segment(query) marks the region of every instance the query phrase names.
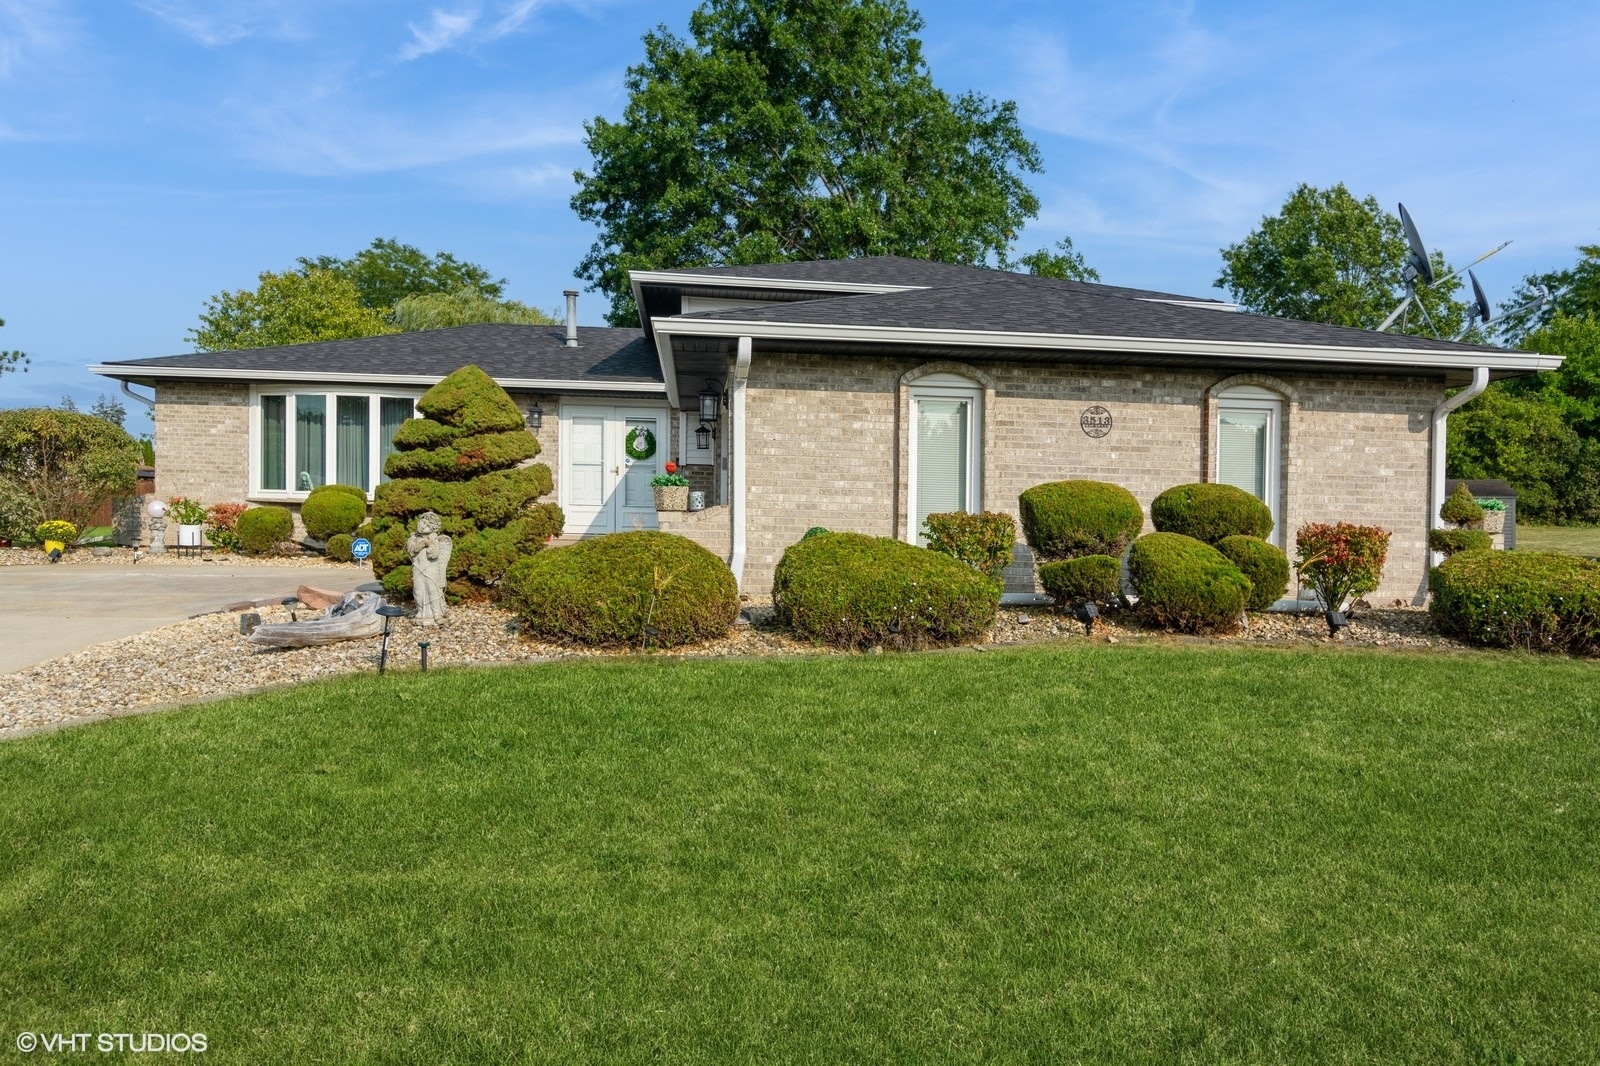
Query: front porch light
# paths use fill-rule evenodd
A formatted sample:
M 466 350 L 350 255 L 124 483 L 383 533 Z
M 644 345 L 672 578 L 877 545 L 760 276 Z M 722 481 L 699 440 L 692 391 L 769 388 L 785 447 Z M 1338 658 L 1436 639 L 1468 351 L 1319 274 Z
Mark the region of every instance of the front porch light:
M 542 408 L 536 400 L 528 415 L 528 424 L 530 428 L 536 431 L 540 429 L 542 425 Z
M 704 451 L 710 449 L 713 433 L 712 428 L 702 421 L 695 432 L 697 449 Z
M 721 397 L 721 393 L 712 382 L 708 380 L 705 386 L 698 394 L 699 408 L 699 418 L 702 423 L 714 423 L 718 420 Z

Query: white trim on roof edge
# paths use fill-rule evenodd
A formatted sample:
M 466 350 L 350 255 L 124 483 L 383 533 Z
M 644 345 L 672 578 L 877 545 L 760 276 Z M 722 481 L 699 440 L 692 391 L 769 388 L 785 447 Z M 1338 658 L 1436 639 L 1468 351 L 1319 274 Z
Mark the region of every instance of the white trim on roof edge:
M 1325 362 L 1384 367 L 1401 361 L 1410 366 L 1442 369 L 1472 369 L 1486 364 L 1493 369 L 1529 372 L 1559 368 L 1563 357 L 1507 352 L 1493 359 L 1483 350 L 1465 350 L 1459 353 L 1428 349 L 1331 347 L 1322 345 L 1066 334 L 847 325 L 815 323 L 788 323 L 725 319 L 688 319 L 671 317 L 654 320 L 657 335 L 770 339 L 1030 349 L 1035 350 L 1129 352 L 1133 353 L 1267 359 L 1294 362 Z
M 186 379 L 230 380 L 247 382 L 266 381 L 282 382 L 417 385 L 430 386 L 439 382 L 446 375 L 403 375 L 395 374 L 251 370 L 220 368 L 191 368 L 169 365 L 143 367 L 111 364 L 98 364 L 87 367 L 91 373 L 122 380 L 150 377 Z M 496 381 L 503 387 L 547 391 L 580 391 L 668 393 L 665 382 L 644 382 L 595 381 L 576 379 L 531 379 L 496 377 Z

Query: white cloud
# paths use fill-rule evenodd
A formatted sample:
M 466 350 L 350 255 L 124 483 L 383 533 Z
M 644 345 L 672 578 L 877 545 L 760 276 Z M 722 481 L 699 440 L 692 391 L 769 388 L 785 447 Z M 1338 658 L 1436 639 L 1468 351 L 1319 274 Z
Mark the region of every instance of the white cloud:
M 56 3 L 22 0 L 0 0 L 0 78 L 5 78 L 29 60 L 65 49 L 71 34 L 67 19 L 61 15 Z
M 459 12 L 449 12 L 434 8 L 426 25 L 420 26 L 414 23 L 407 23 L 414 39 L 400 49 L 399 58 L 408 61 L 437 52 L 450 46 L 469 33 L 477 22 L 480 14 L 476 9 L 465 9 Z
M 251 38 L 262 37 L 279 40 L 301 40 L 308 35 L 302 23 L 301 3 L 287 0 L 264 4 L 253 0 L 138 0 L 138 6 L 148 14 L 161 21 L 195 42 L 209 48 L 221 47 Z

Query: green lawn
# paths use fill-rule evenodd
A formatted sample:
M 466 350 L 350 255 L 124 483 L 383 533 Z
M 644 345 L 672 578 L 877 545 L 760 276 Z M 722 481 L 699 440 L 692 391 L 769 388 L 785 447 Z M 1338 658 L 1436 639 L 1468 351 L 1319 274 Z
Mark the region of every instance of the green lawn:
M 1584 526 L 1531 526 L 1518 524 L 1516 531 L 1516 545 L 1519 550 L 1540 551 L 1555 551 L 1592 557 L 1600 557 L 1600 527 Z
M 21 1032 L 205 1032 L 209 1060 L 253 1062 L 1368 1062 L 1563 1063 L 1600 1061 L 1600 678 L 1593 663 L 1487 654 L 1432 656 L 1085 644 L 1046 649 L 776 660 L 586 663 L 351 679 L 0 744 L 0 1040 Z

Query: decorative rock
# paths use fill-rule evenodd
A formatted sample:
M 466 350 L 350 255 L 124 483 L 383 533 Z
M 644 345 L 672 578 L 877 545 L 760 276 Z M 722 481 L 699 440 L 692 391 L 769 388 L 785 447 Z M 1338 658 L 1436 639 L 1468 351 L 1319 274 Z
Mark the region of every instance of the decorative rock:
M 239 627 L 240 634 L 248 636 L 253 633 L 261 624 L 261 614 L 254 612 L 240 614 Z
M 343 597 L 343 593 L 328 590 L 309 585 L 301 585 L 297 590 L 296 594 L 300 602 L 313 609 L 326 609 L 338 603 Z
M 251 644 L 276 648 L 299 648 L 375 636 L 383 631 L 384 619 L 376 613 L 383 600 L 376 592 L 353 592 L 345 595 L 327 613 L 324 618 L 258 626 L 249 636 Z
M 1016 621 L 1018 625 L 1029 625 L 1032 620 L 1030 616 L 1025 614 L 1019 613 L 1016 617 Z

